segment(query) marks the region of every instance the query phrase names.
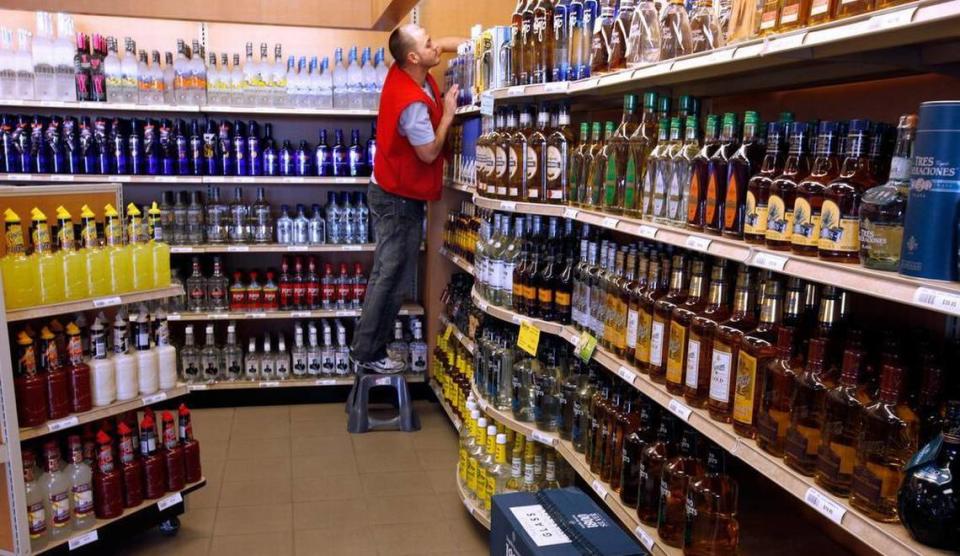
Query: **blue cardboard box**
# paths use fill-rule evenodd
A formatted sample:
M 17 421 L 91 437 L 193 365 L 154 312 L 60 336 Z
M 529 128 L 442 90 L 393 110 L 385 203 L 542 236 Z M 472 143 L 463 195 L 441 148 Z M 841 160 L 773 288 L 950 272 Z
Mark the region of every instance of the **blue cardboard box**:
M 645 555 L 650 554 L 622 529 L 620 525 L 595 503 L 589 495 L 574 487 L 562 489 L 551 489 L 534 493 L 521 492 L 494 496 L 492 500 L 492 519 L 490 541 L 490 556 L 576 556 L 583 555 L 624 556 Z

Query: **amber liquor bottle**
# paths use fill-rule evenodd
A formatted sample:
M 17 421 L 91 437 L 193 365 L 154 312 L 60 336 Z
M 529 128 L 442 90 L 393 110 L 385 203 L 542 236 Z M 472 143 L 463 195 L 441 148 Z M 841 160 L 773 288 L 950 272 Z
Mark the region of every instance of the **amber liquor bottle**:
M 534 47 L 533 64 L 533 70 L 531 76 L 531 83 L 546 83 L 550 81 L 553 71 L 554 35 L 552 30 L 554 15 L 553 1 L 549 0 L 539 0 L 533 9 L 533 26 L 532 30 Z
M 624 98 L 624 110 L 621 123 L 609 141 L 611 149 L 610 155 L 607 159 L 603 182 L 604 184 L 602 202 L 602 207 L 604 211 L 618 214 L 622 212 L 625 202 L 626 183 L 636 176 L 628 176 L 628 165 L 630 142 L 630 137 L 635 133 L 637 126 L 635 119 L 637 96 L 629 93 Z
M 776 357 L 768 361 L 763 371 L 764 375 L 760 385 L 760 406 L 757 418 L 757 444 L 765 451 L 777 457 L 784 457 L 784 441 L 790 422 L 790 408 L 798 374 L 803 371 L 797 365 L 795 338 L 796 330 L 790 326 L 781 326 L 777 331 Z
M 824 190 L 821 212 L 821 230 L 818 246 L 818 254 L 821 259 L 835 262 L 858 263 L 860 252 L 859 209 L 861 195 L 867 190 L 877 185 L 872 170 L 872 165 L 867 153 L 871 129 L 870 120 L 851 120 L 847 140 L 847 155 L 842 166 L 840 176 L 832 181 Z
M 747 186 L 745 209 L 745 217 L 743 233 L 745 241 L 756 244 L 763 243 L 768 217 L 768 201 L 770 193 L 770 186 L 775 177 L 782 171 L 784 162 L 783 134 L 783 124 L 779 122 L 772 122 L 767 124 L 766 151 L 758 173 L 749 179 Z
M 777 33 L 783 33 L 804 27 L 806 26 L 807 18 L 811 5 L 811 0 L 782 0 L 782 3 L 777 25 Z
M 626 348 L 624 358 L 633 365 L 637 366 L 637 350 L 641 310 L 641 301 L 647 287 L 649 271 L 649 251 L 645 249 L 638 254 L 637 268 L 635 273 L 636 281 L 626 286 L 629 292 L 626 334 L 625 344 Z
M 840 167 L 838 152 L 840 140 L 843 135 L 843 128 L 839 122 L 825 121 L 819 123 L 815 155 L 810 175 L 798 184 L 796 197 L 793 208 L 793 232 L 791 236 L 791 248 L 794 253 L 813 256 L 817 254 L 821 227 L 821 213 L 824 191 L 827 185 L 839 175 Z
M 701 408 L 706 405 L 709 393 L 712 364 L 713 343 L 720 322 L 724 322 L 730 316 L 730 310 L 727 280 L 727 266 L 721 261 L 714 264 L 711 270 L 711 277 L 706 308 L 692 318 L 689 332 L 683 394 L 688 405 Z
M 545 175 L 546 179 L 546 191 L 544 201 L 549 203 L 560 204 L 567 202 L 567 196 L 570 185 L 569 161 L 573 142 L 573 137 L 570 128 L 570 117 L 569 108 L 565 105 L 561 105 L 558 114 L 558 126 L 550 134 L 547 139 Z M 581 126 L 581 140 L 586 140 L 586 128 Z
M 513 137 L 516 131 L 517 117 L 513 111 L 507 111 L 505 118 L 506 125 L 496 140 L 495 147 L 495 172 L 498 176 L 494 179 L 496 198 L 507 199 L 512 175 L 516 172 L 518 161 L 511 148 Z
M 522 170 L 526 171 L 526 190 L 522 193 L 524 201 L 535 203 L 545 202 L 546 194 L 547 139 L 549 122 L 549 113 L 546 106 L 541 106 L 537 118 L 537 128 L 532 131 L 528 138 L 528 146 L 526 154 L 526 167 Z
M 658 259 L 659 255 L 651 253 L 647 286 L 640 300 L 639 318 L 635 356 L 635 365 L 642 372 L 648 372 L 651 361 L 651 340 L 655 307 L 656 302 L 667 294 L 667 284 L 662 271 L 662 261 Z
M 617 434 L 618 415 L 623 411 L 626 400 L 626 396 L 622 389 L 622 385 L 618 383 L 614 389 L 612 398 L 607 410 L 606 421 L 603 427 L 604 432 L 603 439 L 602 454 L 600 463 L 599 474 L 601 480 L 608 483 L 612 480 L 612 476 L 614 469 L 614 461 L 620 462 L 620 455 Z
M 520 80 L 519 85 L 531 84 L 536 61 L 536 36 L 534 32 L 534 23 L 535 17 L 534 8 L 536 4 L 536 0 L 529 0 L 524 7 L 521 16 L 521 20 L 522 62 L 520 70 Z
M 791 421 L 784 442 L 784 461 L 791 468 L 807 476 L 813 476 L 821 443 L 821 433 L 825 417 L 825 395 L 832 385 L 826 381 L 825 375 L 826 367 L 827 341 L 820 336 L 810 340 L 805 368 L 797 379 L 790 409 Z
M 723 215 L 723 235 L 735 238 L 743 238 L 746 215 L 746 203 L 748 182 L 750 178 L 757 170 L 764 155 L 765 149 L 763 139 L 759 132 L 761 124 L 758 113 L 751 111 L 746 111 L 744 116 L 743 137 L 742 143 L 735 154 L 730 159 L 728 165 L 728 174 Z
M 615 7 L 610 5 L 603 5 L 592 32 L 591 57 L 590 63 L 591 65 L 590 71 L 591 75 L 598 75 L 609 71 L 610 45 L 610 40 L 613 30 L 615 22 Z
M 624 274 L 625 262 L 625 251 L 616 249 L 615 245 L 610 248 L 612 261 L 605 285 L 604 306 L 605 304 L 604 315 L 605 320 L 604 327 L 604 339 L 608 348 L 619 356 L 625 351 L 625 333 L 627 314 L 627 305 L 622 303 L 622 298 L 621 294 L 625 280 Z
M 625 170 L 624 199 L 623 210 L 628 216 L 639 217 L 642 209 L 642 189 L 648 167 L 648 161 L 650 154 L 657 144 L 657 117 L 655 111 L 657 100 L 657 92 L 644 92 L 643 97 L 643 110 L 640 123 L 630 137 L 629 148 L 629 156 Z
M 903 400 L 904 369 L 898 362 L 890 361 L 882 366 L 879 399 L 865 408 L 863 412 L 863 422 L 858 439 L 850 493 L 850 504 L 871 518 L 882 522 L 896 522 L 898 518 L 897 493 L 903 478 L 903 468 L 917 450 L 919 422 L 916 415 Z
M 799 183 L 810 174 L 810 158 L 808 153 L 809 127 L 805 122 L 794 122 L 789 125 L 789 152 L 782 172 L 770 183 L 767 204 L 767 221 L 765 231 L 762 232 L 767 246 L 772 249 L 785 251 L 791 249 L 791 238 L 794 227 L 794 209 Z
M 705 295 L 707 283 L 705 273 L 705 262 L 699 258 L 692 261 L 690 282 L 685 301 L 674 308 L 671 316 L 668 334 L 665 383 L 667 391 L 675 395 L 682 395 L 684 388 L 684 384 L 690 326 L 693 318 L 706 307 Z
M 612 442 L 611 469 L 609 482 L 611 487 L 614 491 L 619 491 L 622 485 L 624 457 L 627 439 L 630 435 L 639 429 L 641 425 L 641 414 L 642 410 L 639 402 L 640 396 L 633 397 L 628 395 L 616 417 L 614 433 L 611 437 Z M 634 482 L 633 489 L 637 488 Z
M 508 177 L 506 198 L 517 201 L 526 199 L 527 188 L 532 169 L 536 169 L 536 161 L 532 160 L 529 140 L 534 132 L 531 115 L 528 110 L 521 110 L 519 118 L 519 125 L 511 136 L 510 141 L 508 160 Z
M 661 540 L 668 545 L 682 548 L 686 521 L 686 510 L 687 492 L 690 481 L 701 475 L 703 471 L 698 452 L 698 433 L 692 429 L 684 429 L 679 443 L 678 454 L 665 465 L 662 471 L 660 501 L 658 514 L 657 531 Z
M 706 211 L 708 172 L 709 161 L 720 145 L 718 140 L 719 118 L 716 114 L 709 114 L 707 118 L 704 130 L 704 140 L 703 145 L 692 161 L 689 176 L 689 188 L 686 212 L 686 224 L 688 228 L 699 231 L 703 231 Z
M 742 340 L 737 360 L 736 377 L 734 386 L 733 427 L 736 433 L 749 438 L 755 438 L 757 434 L 757 419 L 760 408 L 761 394 L 763 390 L 764 371 L 777 354 L 775 342 L 781 317 L 781 284 L 772 278 L 763 284 L 763 300 L 761 308 L 760 322 L 756 329 L 746 334 Z
M 806 20 L 806 25 L 811 26 L 830 21 L 834 18 L 837 8 L 838 0 L 810 0 Z
M 615 294 L 617 298 L 615 302 L 616 308 L 616 318 L 612 320 L 618 328 L 615 332 L 616 337 L 612 347 L 614 352 L 617 356 L 626 360 L 635 348 L 635 340 L 630 340 L 628 336 L 631 326 L 630 319 L 634 318 L 633 330 L 637 329 L 635 323 L 639 313 L 631 313 L 631 302 L 636 284 L 635 275 L 637 264 L 637 253 L 635 248 L 631 247 L 626 254 L 626 261 L 622 277 L 618 282 L 618 290 Z
M 608 71 L 617 71 L 626 68 L 626 52 L 628 39 L 633 11 L 633 4 L 632 0 L 629 0 L 619 3 L 619 10 L 616 18 L 613 23 L 609 36 L 608 55 Z
M 741 266 L 738 272 L 734 297 L 733 311 L 730 317 L 718 325 L 713 342 L 708 400 L 707 407 L 711 418 L 718 421 L 728 423 L 732 421 L 733 395 L 735 384 L 736 364 L 742 339 L 745 333 L 755 328 L 757 323 L 754 307 L 755 288 L 753 275 L 747 267 Z
M 633 403 L 634 411 L 638 413 L 638 420 L 636 426 L 629 430 L 623 441 L 622 454 L 620 467 L 619 494 L 620 499 L 627 507 L 636 508 L 639 485 L 639 468 L 641 452 L 656 440 L 657 427 L 657 415 L 655 407 L 647 397 L 639 396 Z
M 738 493 L 738 483 L 726 474 L 724 449 L 712 444 L 707 450 L 705 469 L 703 474 L 692 479 L 687 490 L 686 515 L 683 550 L 685 556 L 734 556 L 738 555 L 739 527 L 737 519 Z
M 866 13 L 875 10 L 875 0 L 838 0 L 834 14 L 833 19 L 841 19 Z
M 761 6 L 756 23 L 756 36 L 764 36 L 772 34 L 777 31 L 777 23 L 779 19 L 782 0 L 763 0 Z
M 523 67 L 524 63 L 523 45 L 523 16 L 526 6 L 528 0 L 518 0 L 517 6 L 511 17 L 511 85 L 520 85 L 525 84 L 522 80 L 524 73 Z
M 686 277 L 687 273 L 687 259 L 682 255 L 678 254 L 673 256 L 671 268 L 671 277 L 668 293 L 655 303 L 651 331 L 650 363 L 648 369 L 648 373 L 653 381 L 659 383 L 664 383 L 666 379 L 666 371 L 669 357 L 670 333 L 672 313 L 675 308 L 686 300 L 688 286 Z
M 601 468 L 607 434 L 608 413 L 612 402 L 613 389 L 609 382 L 604 382 L 594 395 L 591 405 L 591 427 L 592 441 L 590 445 L 589 460 L 591 473 L 599 474 Z
M 664 414 L 661 418 L 655 441 L 641 451 L 638 467 L 638 481 L 637 514 L 639 520 L 643 523 L 651 526 L 656 525 L 658 521 L 662 472 L 663 468 L 676 452 L 675 431 L 675 419 L 670 415 Z
M 737 116 L 733 113 L 724 113 L 719 146 L 708 161 L 704 211 L 702 224 L 705 231 L 718 235 L 722 232 L 724 221 L 728 171 L 728 162 L 737 151 L 738 131 Z
M 870 403 L 869 396 L 860 384 L 864 355 L 863 351 L 854 347 L 850 347 L 844 351 L 841 377 L 839 383 L 826 393 L 823 427 L 821 433 L 821 445 L 816 462 L 815 479 L 818 485 L 837 496 L 848 496 L 856 455 L 856 445 L 862 426 L 863 408 Z

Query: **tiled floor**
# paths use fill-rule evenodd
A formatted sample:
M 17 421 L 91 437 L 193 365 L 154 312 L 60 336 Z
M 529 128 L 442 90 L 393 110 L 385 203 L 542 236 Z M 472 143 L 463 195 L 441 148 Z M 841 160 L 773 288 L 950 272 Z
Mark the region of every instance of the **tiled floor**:
M 385 432 L 351 435 L 346 432 L 346 417 L 340 404 L 301 405 L 194 410 L 194 430 L 201 444 L 202 465 L 208 485 L 187 497 L 187 512 L 180 517 L 181 528 L 177 537 L 164 538 L 154 528 L 131 540 L 129 554 L 174 556 L 233 555 L 352 555 L 487 554 L 487 531 L 469 516 L 456 494 L 455 472 L 457 435 L 438 405 L 425 402 L 416 402 L 423 429 L 415 433 Z

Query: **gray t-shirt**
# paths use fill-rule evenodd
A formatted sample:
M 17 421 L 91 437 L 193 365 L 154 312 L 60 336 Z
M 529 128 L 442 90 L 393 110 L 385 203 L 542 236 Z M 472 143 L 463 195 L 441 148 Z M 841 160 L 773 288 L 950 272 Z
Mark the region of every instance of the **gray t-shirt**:
M 432 143 L 435 139 L 435 133 L 430 118 L 429 109 L 426 103 L 422 102 L 414 102 L 406 107 L 401 114 L 399 121 L 399 131 L 400 135 L 405 136 L 412 146 L 420 146 Z M 429 84 L 425 82 L 423 89 L 432 100 L 436 100 Z

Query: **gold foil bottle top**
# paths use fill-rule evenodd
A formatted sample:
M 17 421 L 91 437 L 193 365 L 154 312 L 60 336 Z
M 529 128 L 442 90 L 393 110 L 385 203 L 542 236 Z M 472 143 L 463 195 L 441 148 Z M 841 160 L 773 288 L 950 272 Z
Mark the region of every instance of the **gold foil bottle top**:
M 81 218 L 86 219 L 94 219 L 96 218 L 95 214 L 88 205 L 83 205 L 81 208 Z
M 55 337 L 53 333 L 48 327 L 44 326 L 41 331 L 41 339 L 46 340 L 51 340 Z
M 8 224 L 16 224 L 21 222 L 19 215 L 14 211 L 9 208 L 4 211 L 5 222 Z
M 66 327 L 66 334 L 71 336 L 80 334 L 80 330 L 79 326 L 77 326 L 75 322 L 71 321 Z
M 23 346 L 28 346 L 33 344 L 33 340 L 29 334 L 25 330 L 21 330 L 17 336 L 17 341 L 18 345 Z

